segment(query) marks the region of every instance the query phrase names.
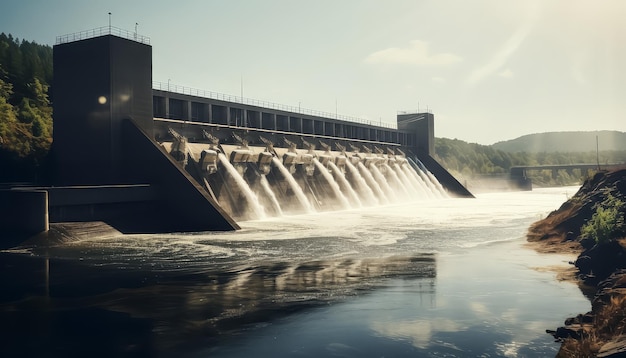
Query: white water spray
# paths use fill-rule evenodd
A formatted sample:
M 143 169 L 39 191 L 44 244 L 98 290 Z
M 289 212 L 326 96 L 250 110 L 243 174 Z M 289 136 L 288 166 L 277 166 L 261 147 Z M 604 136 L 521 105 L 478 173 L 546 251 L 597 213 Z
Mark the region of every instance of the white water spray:
M 250 209 L 253 211 L 257 219 L 263 219 L 266 217 L 264 209 L 260 204 L 258 198 L 255 194 L 250 188 L 248 184 L 226 157 L 223 153 L 219 153 L 218 158 L 220 162 L 226 169 L 228 173 L 233 179 L 239 189 L 246 199 L 249 204 Z
M 449 196 L 441 184 L 431 172 L 427 170 L 426 173 L 431 182 L 435 187 L 438 193 L 441 194 L 442 197 L 449 197 Z
M 376 197 L 373 191 L 369 186 L 357 168 L 348 160 L 346 163 L 348 169 L 352 175 L 360 194 L 361 194 L 362 202 L 365 201 L 370 205 L 377 205 L 381 202 Z
M 434 197 L 440 197 L 442 196 L 438 193 L 437 189 L 430 179 L 423 170 L 422 171 L 421 169 L 417 171 L 419 175 L 425 183 Z
M 415 179 L 419 184 L 425 194 L 428 198 L 436 198 L 436 196 L 432 191 L 430 187 L 418 173 L 418 172 L 422 171 L 419 168 L 415 168 L 411 167 L 410 173 Z
M 359 171 L 363 176 L 363 177 L 368 184 L 376 194 L 381 201 L 385 204 L 388 204 L 389 202 L 388 198 L 385 195 L 380 186 L 373 177 L 371 173 L 365 166 L 361 161 L 356 165 L 358 165 Z
M 388 183 L 386 179 L 375 164 L 371 163 L 369 166 L 370 171 L 372 172 L 375 179 L 379 184 L 384 191 L 387 197 L 392 202 L 396 201 L 397 197 L 394 191 Z
M 409 195 L 409 191 L 408 190 L 402 182 L 393 168 L 392 168 L 387 164 L 385 164 L 389 176 L 396 187 L 398 192 L 399 190 L 400 192 L 400 196 L 405 198 Z
M 331 161 L 329 161 L 329 165 L 331 169 L 334 174 L 335 178 L 338 182 L 347 192 L 353 205 L 351 206 L 362 207 L 362 203 L 357 194 L 349 182 L 345 177 L 344 173 Z
M 277 212 L 278 216 L 282 216 L 282 210 L 275 194 L 272 190 L 267 179 L 265 175 L 261 175 L 260 178 L 260 183 L 267 196 L 269 197 L 276 212 Z
M 279 170 L 290 186 L 290 187 L 296 196 L 302 207 L 307 213 L 315 212 L 309 202 L 302 189 L 298 184 L 295 179 L 287 169 L 277 157 L 273 157 L 272 162 Z
M 350 203 L 342 192 L 338 184 L 335 180 L 332 175 L 327 169 L 327 168 L 322 165 L 317 158 L 314 158 L 313 161 L 314 164 L 318 170 L 326 180 L 331 187 L 335 195 L 345 209 L 351 208 Z
M 393 167 L 398 176 L 406 188 L 409 193 L 414 196 L 418 194 L 418 193 L 414 186 L 412 186 L 408 178 L 397 163 L 396 164 L 395 162 Z
M 411 184 L 422 197 L 428 197 L 428 188 L 426 184 L 422 181 L 418 179 L 419 177 L 411 167 L 408 164 L 400 166 L 400 168 L 404 173 L 408 180 Z

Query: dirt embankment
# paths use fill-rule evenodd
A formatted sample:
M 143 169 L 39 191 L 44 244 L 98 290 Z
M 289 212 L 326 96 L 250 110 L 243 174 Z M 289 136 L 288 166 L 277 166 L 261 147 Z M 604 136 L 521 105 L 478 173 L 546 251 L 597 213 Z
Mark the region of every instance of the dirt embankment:
M 576 269 L 576 276 L 584 293 L 590 298 L 592 305 L 591 311 L 566 320 L 563 326 L 549 332 L 558 340 L 562 342 L 558 357 L 626 357 L 626 240 L 624 231 L 614 233 L 609 240 L 599 241 L 580 232 L 583 226 L 591 220 L 603 203 L 611 202 L 626 203 L 626 169 L 598 173 L 586 181 L 577 193 L 544 219 L 535 223 L 529 228 L 528 237 L 529 244 L 540 252 L 571 253 L 578 253 L 578 258 L 573 263 Z M 622 205 L 618 213 L 623 221 L 626 205 Z

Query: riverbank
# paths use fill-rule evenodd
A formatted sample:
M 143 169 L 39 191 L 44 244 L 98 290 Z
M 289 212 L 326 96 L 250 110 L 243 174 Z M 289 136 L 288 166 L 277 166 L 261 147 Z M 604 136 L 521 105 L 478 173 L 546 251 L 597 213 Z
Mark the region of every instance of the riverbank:
M 573 262 L 574 276 L 578 282 L 582 292 L 590 299 L 592 306 L 591 311 L 566 320 L 563 326 L 553 330 L 547 330 L 562 344 L 557 357 L 614 357 L 626 355 L 626 234 L 624 230 L 624 211 L 626 211 L 626 169 L 606 172 L 599 172 L 584 183 L 578 192 L 545 218 L 531 225 L 528 234 L 529 245 L 541 253 L 578 253 L 577 259 Z

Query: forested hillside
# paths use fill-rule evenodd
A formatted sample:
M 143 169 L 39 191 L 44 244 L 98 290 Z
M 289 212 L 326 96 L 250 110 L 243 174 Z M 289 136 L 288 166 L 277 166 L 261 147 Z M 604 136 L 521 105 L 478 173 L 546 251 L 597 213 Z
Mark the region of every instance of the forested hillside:
M 525 135 L 518 138 L 493 144 L 493 148 L 509 152 L 529 152 L 533 153 L 548 152 L 583 152 L 596 151 L 596 143 L 601 151 L 622 151 L 626 150 L 626 133 L 617 131 L 599 131 L 573 132 L 569 132 L 551 132 Z
M 47 154 L 52 142 L 52 108 L 48 95 L 49 85 L 52 80 L 52 48 L 23 40 L 1 33 L 0 39 L 0 181 L 32 181 L 36 179 L 38 169 Z
M 562 151 L 544 152 L 529 152 L 525 151 L 511 152 L 502 151 L 490 146 L 471 143 L 456 139 L 436 138 L 435 145 L 436 159 L 458 179 L 462 182 L 467 182 L 480 177 L 502 175 L 507 174 L 511 166 L 546 165 L 560 164 L 595 163 L 599 160 L 599 164 L 626 163 L 626 150 L 599 151 L 578 151 L 568 152 Z M 581 183 L 587 173 L 578 173 L 573 176 L 560 171 L 557 178 L 552 178 L 552 171 L 533 173 L 532 182 L 537 185 L 571 185 Z

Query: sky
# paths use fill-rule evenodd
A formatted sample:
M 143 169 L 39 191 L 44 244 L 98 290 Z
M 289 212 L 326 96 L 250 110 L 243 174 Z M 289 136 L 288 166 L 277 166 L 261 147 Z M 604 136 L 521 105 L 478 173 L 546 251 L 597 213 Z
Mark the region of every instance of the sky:
M 165 83 L 259 100 L 393 124 L 399 111 L 431 111 L 435 118 L 435 136 L 458 139 L 487 145 L 528 134 L 557 131 L 626 130 L 626 0 L 587 1 L 577 0 L 340 0 L 252 0 L 102 1 L 80 0 L 0 0 L 0 31 L 18 38 L 53 46 L 58 36 L 105 26 L 113 26 L 149 37 L 153 54 L 153 80 Z

